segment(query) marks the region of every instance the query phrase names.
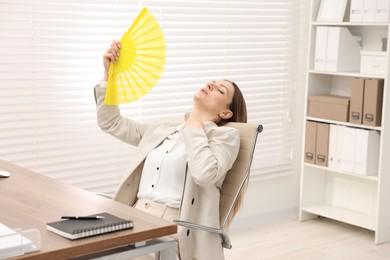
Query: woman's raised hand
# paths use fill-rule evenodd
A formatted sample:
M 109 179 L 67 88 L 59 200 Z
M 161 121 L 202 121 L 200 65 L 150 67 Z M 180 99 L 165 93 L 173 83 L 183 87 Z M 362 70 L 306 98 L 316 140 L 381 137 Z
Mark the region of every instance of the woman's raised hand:
M 108 77 L 108 73 L 111 60 L 114 64 L 118 60 L 121 46 L 119 41 L 117 40 L 113 40 L 111 45 L 109 49 L 104 53 L 103 57 L 104 75 L 104 81 L 107 81 Z

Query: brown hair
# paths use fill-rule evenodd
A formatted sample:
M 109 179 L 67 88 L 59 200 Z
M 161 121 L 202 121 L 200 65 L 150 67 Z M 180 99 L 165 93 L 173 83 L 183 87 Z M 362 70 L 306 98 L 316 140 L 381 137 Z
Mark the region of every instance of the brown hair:
M 231 118 L 222 120 L 221 123 L 224 124 L 230 122 L 239 122 L 246 123 L 247 121 L 247 109 L 245 100 L 241 91 L 235 82 L 234 82 L 224 79 L 226 81 L 232 84 L 234 88 L 234 94 L 232 100 L 232 101 L 229 105 L 229 109 L 233 112 L 233 116 Z
M 221 124 L 225 124 L 229 122 L 247 123 L 247 109 L 245 100 L 241 91 L 235 82 L 230 81 L 225 79 L 225 81 L 229 82 L 233 85 L 234 89 L 234 94 L 231 102 L 229 108 L 233 113 L 232 117 L 228 119 L 222 120 Z M 233 207 L 233 210 L 228 217 L 226 227 L 224 227 L 228 229 L 233 219 L 238 211 L 241 207 L 243 203 L 243 198 L 247 188 L 249 181 L 248 177 L 243 185 L 243 186 Z

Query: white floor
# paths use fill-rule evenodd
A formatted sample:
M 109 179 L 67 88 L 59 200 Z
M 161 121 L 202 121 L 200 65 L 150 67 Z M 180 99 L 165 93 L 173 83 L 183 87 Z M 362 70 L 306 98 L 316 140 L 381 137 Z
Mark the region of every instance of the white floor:
M 257 225 L 252 227 L 238 228 L 231 231 L 231 237 L 233 248 L 225 251 L 226 260 L 261 260 L 265 259 L 270 260 L 355 260 L 381 260 L 390 259 L 390 243 L 375 245 L 374 240 L 374 232 L 324 218 L 301 222 L 295 219 L 290 219 Z
M 374 240 L 374 232 L 335 221 L 324 218 L 301 222 L 295 217 L 291 217 L 287 219 L 255 225 L 250 227 L 237 227 L 232 229 L 230 233 L 230 237 L 232 241 L 233 248 L 229 250 L 225 250 L 225 259 L 228 260 L 390 260 L 390 242 L 379 245 L 375 245 Z M 146 260 L 154 259 L 154 256 L 134 258 L 137 260 Z

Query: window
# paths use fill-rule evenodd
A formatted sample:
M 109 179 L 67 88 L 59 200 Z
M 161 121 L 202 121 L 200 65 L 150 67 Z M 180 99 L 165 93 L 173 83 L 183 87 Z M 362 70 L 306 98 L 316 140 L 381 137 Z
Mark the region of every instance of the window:
M 140 1 L 76 0 L 35 1 L 1 1 L 0 46 L 0 158 L 92 191 L 113 192 L 121 177 L 125 174 L 134 149 L 101 132 L 97 125 L 93 92 L 94 85 L 98 83 L 103 74 L 102 55 L 114 38 L 120 39 L 143 6 L 147 7 L 160 23 L 165 34 L 167 46 L 167 60 L 163 74 L 157 85 L 147 96 L 136 102 L 121 106 L 122 114 L 144 122 L 163 116 L 181 116 L 192 108 L 192 95 L 207 82 L 214 79 L 223 78 L 235 81 L 240 87 L 246 99 L 249 113 L 249 122 L 263 125 L 265 130 L 259 137 L 257 149 L 252 169 L 252 176 L 264 176 L 291 172 L 293 167 L 294 119 L 294 90 L 296 78 L 295 60 L 298 38 L 295 32 L 298 21 L 294 0 L 255 1 L 189 0 Z

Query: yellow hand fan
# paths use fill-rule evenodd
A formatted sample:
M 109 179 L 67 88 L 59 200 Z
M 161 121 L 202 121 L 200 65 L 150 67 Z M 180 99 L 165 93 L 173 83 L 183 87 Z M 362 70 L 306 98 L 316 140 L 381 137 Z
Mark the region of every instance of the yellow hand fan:
M 155 85 L 159 79 L 163 71 L 165 63 L 166 53 L 165 39 L 162 30 L 157 21 L 148 10 L 144 7 L 126 33 L 125 33 L 120 41 L 121 45 L 120 56 L 115 64 L 111 62 L 109 72 L 105 100 L 105 105 L 115 105 L 127 103 L 137 100 L 148 93 Z

